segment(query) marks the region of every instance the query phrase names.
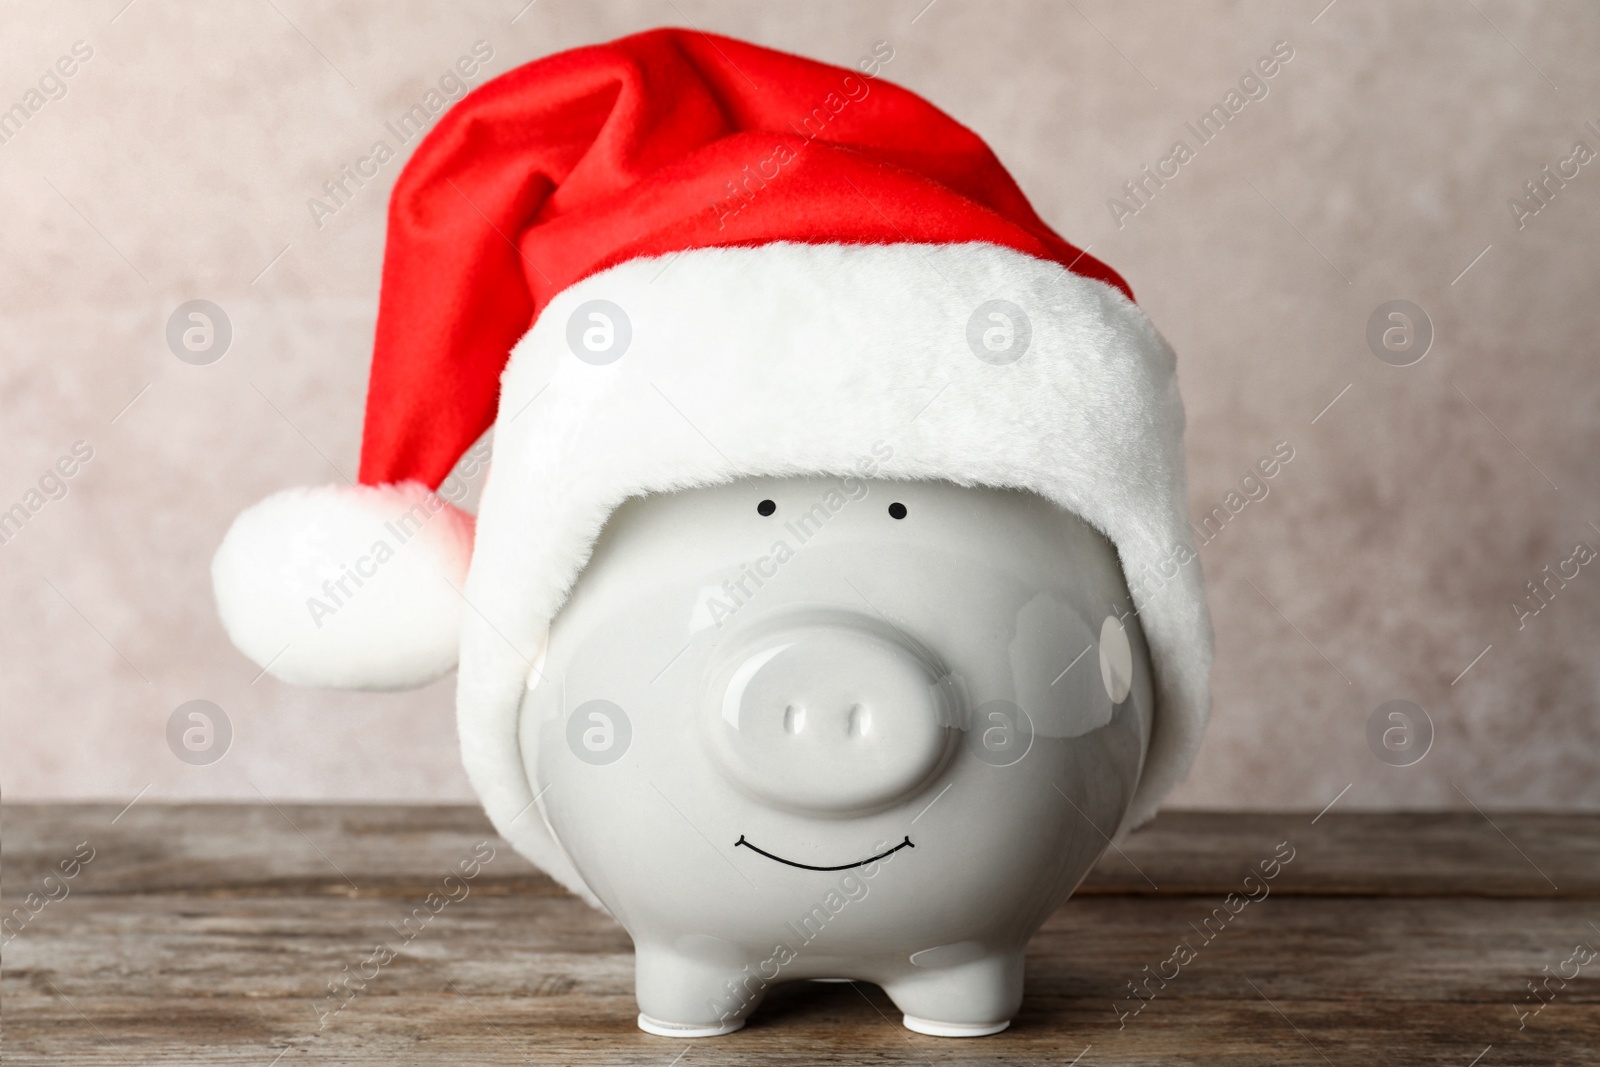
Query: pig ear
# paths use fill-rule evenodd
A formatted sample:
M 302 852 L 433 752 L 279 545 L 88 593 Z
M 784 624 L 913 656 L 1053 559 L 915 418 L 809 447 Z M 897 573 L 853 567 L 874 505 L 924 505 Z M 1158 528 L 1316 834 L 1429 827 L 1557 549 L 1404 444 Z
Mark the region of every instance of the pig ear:
M 213 560 L 212 577 L 219 613 L 232 642 L 259 666 L 280 679 L 299 685 L 370 689 L 403 689 L 420 685 L 446 674 L 457 662 L 463 584 L 472 552 L 475 518 L 444 501 L 418 482 L 386 485 L 292 489 L 275 494 L 242 512 L 231 526 Z

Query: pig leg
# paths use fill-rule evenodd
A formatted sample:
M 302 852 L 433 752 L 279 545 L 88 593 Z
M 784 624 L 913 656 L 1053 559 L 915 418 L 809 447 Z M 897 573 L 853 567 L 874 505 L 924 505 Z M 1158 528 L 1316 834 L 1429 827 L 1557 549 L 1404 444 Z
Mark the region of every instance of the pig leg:
M 986 1036 L 1004 1030 L 1020 1006 L 1023 983 L 1023 953 L 1019 951 L 989 955 L 944 967 L 913 967 L 880 984 L 904 1014 L 903 1025 L 914 1031 L 935 1036 L 960 1037 Z
M 769 985 L 750 967 L 736 969 L 694 958 L 658 946 L 636 945 L 636 996 L 640 1011 L 637 1025 L 647 1032 L 662 1036 L 692 1038 L 718 1036 L 740 1030 Z

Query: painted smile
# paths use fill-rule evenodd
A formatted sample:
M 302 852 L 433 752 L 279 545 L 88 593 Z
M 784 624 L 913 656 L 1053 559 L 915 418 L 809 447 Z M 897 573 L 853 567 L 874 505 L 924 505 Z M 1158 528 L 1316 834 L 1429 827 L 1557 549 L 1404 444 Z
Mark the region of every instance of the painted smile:
M 734 847 L 743 846 L 765 857 L 780 863 L 801 869 L 822 872 L 840 871 L 861 867 L 885 858 L 902 849 L 915 847 L 908 836 L 899 844 L 875 856 L 856 862 L 832 866 L 817 866 L 795 862 L 770 853 L 750 843 L 741 835 Z

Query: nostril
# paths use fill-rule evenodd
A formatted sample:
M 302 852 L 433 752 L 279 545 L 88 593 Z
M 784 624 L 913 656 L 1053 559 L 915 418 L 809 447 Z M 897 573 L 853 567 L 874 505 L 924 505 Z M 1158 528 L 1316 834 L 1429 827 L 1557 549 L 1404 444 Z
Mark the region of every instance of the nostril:
M 850 710 L 847 722 L 847 732 L 852 737 L 859 737 L 865 735 L 870 728 L 871 722 L 871 715 L 869 710 L 861 704 L 855 704 Z
M 790 704 L 786 708 L 784 716 L 784 729 L 789 735 L 797 734 L 803 730 L 805 721 L 805 713 L 804 708 L 794 704 Z

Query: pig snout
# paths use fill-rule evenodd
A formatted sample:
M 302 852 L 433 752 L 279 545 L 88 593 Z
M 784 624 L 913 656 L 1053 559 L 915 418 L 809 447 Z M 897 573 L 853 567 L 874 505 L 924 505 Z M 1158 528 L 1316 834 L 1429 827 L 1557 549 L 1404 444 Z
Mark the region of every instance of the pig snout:
M 950 750 L 957 720 L 955 702 L 936 658 L 903 634 L 871 617 L 842 613 L 770 623 L 728 644 L 713 666 L 700 724 L 721 771 L 745 792 L 781 809 L 825 815 L 853 815 L 881 809 L 915 794 L 928 784 Z

